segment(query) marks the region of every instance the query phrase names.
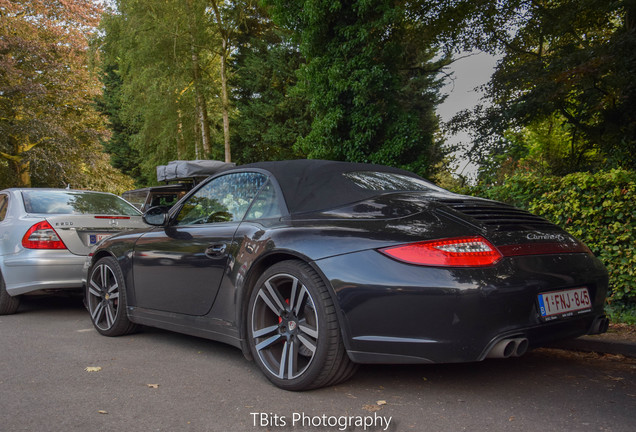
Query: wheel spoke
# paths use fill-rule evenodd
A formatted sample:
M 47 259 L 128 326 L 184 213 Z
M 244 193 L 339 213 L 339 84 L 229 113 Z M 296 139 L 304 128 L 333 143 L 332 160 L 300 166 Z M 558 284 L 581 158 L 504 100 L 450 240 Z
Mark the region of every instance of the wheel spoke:
M 118 285 L 115 279 L 114 285 L 109 288 L 108 291 L 109 294 L 114 292 L 114 291 L 118 289 Z
M 290 294 L 289 303 L 290 309 L 294 310 L 294 306 L 296 299 L 298 288 L 298 286 L 299 282 L 297 278 L 293 278 L 293 281 Z
M 318 339 L 318 330 L 314 328 L 309 327 L 306 323 L 299 323 L 299 326 L 298 326 L 301 331 L 314 339 Z
M 108 303 L 105 308 L 106 312 L 106 319 L 107 327 L 109 328 L 113 325 L 115 318 L 116 312 L 114 309 L 113 305 L 110 303 Z
M 257 351 L 260 351 L 268 347 L 277 341 L 281 338 L 281 335 L 277 334 L 263 341 L 257 345 L 256 346 Z
M 278 378 L 284 378 L 285 374 L 285 370 L 287 358 L 287 352 L 289 347 L 289 343 L 286 341 L 284 344 L 283 349 L 281 354 L 279 370 L 278 374 Z
M 107 277 L 108 279 L 107 266 L 105 265 L 101 265 L 99 269 L 100 270 L 101 288 L 105 289 L 108 285 Z
M 303 334 L 298 334 L 298 338 L 306 348 L 310 350 L 314 355 L 316 348 L 316 347 L 315 343 L 306 338 Z
M 102 290 L 92 281 L 91 280 L 91 285 L 89 288 L 89 293 L 96 297 L 101 297 L 101 293 L 100 292 L 98 292 Z
M 304 285 L 301 285 L 301 287 L 299 295 L 293 307 L 294 312 L 297 317 L 299 313 L 302 306 L 303 302 L 304 299 L 307 294 L 307 291 Z
M 288 379 L 292 379 L 297 372 L 298 366 L 297 362 L 298 356 L 298 344 L 292 339 L 290 342 L 290 346 L 288 356 Z
M 95 308 L 92 313 L 91 316 L 94 322 L 97 323 L 101 318 L 101 313 L 103 310 L 103 303 L 100 302 Z
M 256 329 L 253 333 L 253 337 L 258 338 L 258 337 L 262 337 L 266 335 L 277 331 L 279 327 L 278 325 L 274 325 L 272 326 L 267 327 L 257 330 Z
M 274 305 L 272 301 L 263 290 L 260 290 L 258 294 L 258 295 L 273 312 L 278 316 L 280 316 L 281 310 Z
M 283 298 L 281 296 L 277 289 L 273 288 L 269 282 L 268 280 L 265 284 L 265 285 L 270 295 L 275 302 L 279 309 L 279 311 L 285 311 L 286 309 L 285 302 Z

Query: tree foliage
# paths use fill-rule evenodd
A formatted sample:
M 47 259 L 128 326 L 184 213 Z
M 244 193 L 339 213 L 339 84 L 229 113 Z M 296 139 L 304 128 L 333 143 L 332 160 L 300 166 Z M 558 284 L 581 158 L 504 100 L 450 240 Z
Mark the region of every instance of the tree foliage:
M 271 19 L 265 7 L 253 4 L 244 8 L 244 18 L 241 23 L 236 39 L 237 48 L 231 63 L 233 96 L 235 112 L 232 122 L 232 136 L 233 154 L 237 163 L 246 163 L 267 160 L 279 160 L 301 158 L 305 156 L 303 152 L 295 150 L 294 146 L 298 139 L 306 135 L 310 129 L 309 101 L 304 93 L 293 90 L 297 83 L 297 71 L 304 60 L 296 44 L 292 39 L 292 33 L 277 26 Z
M 101 157 L 100 141 L 107 133 L 104 122 L 95 109 L 93 100 L 100 92 L 99 82 L 89 63 L 88 40 L 95 31 L 102 11 L 94 2 L 87 0 L 46 1 L 42 0 L 24 0 L 12 1 L 0 0 L 0 159 L 5 161 L 0 167 L 2 174 L 2 186 L 67 186 L 82 187 L 90 183 L 102 189 L 117 188 L 116 181 L 125 179 L 116 177 L 105 159 Z M 107 171 L 114 175 L 100 181 L 86 178 L 86 173 L 100 177 Z
M 115 165 L 135 175 L 138 182 L 144 184 L 152 182 L 155 177 L 155 166 L 174 159 L 209 158 L 214 127 L 221 116 L 212 118 L 209 113 L 216 112 L 214 80 L 208 77 L 215 76 L 219 60 L 210 52 L 215 42 L 207 29 L 206 0 L 192 0 L 185 3 L 175 0 L 120 0 L 115 2 L 116 8 L 104 16 L 102 23 L 103 36 L 96 43 L 102 59 L 103 78 L 105 86 L 103 109 L 118 132 L 105 148 L 111 153 Z M 125 155 L 130 155 L 135 162 L 131 165 Z
M 422 23 L 414 19 L 409 12 L 407 1 L 347 1 L 306 0 L 298 3 L 285 0 L 270 0 L 276 11 L 276 19 L 294 31 L 300 42 L 300 50 L 307 62 L 302 65 L 298 91 L 307 94 L 313 119 L 310 132 L 297 143 L 299 149 L 313 158 L 319 158 L 388 164 L 427 174 L 441 158 L 440 143 L 435 136 L 438 126 L 434 110 L 440 101 L 438 73 L 445 60 L 433 61 L 436 53 Z
M 542 129 L 551 131 L 550 137 L 559 136 L 560 148 L 555 148 L 556 142 L 540 144 L 554 153 L 561 153 L 561 160 L 551 159 L 555 164 L 552 174 L 562 174 L 608 166 L 636 167 L 636 156 L 633 151 L 636 144 L 636 70 L 636 3 L 628 0 L 507 0 L 448 1 L 444 14 L 464 17 L 458 31 L 445 33 L 447 40 L 503 55 L 489 84 L 484 88 L 489 102 L 457 119 L 460 125 L 470 127 L 475 131 L 474 154 L 484 165 L 508 159 L 519 149 L 517 140 L 508 138 L 522 134 L 533 134 L 538 138 Z

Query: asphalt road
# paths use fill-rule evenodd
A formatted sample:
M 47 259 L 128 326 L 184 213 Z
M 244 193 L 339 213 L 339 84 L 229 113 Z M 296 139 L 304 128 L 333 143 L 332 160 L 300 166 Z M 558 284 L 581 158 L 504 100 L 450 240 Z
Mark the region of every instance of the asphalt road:
M 302 393 L 286 392 L 273 387 L 237 349 L 207 340 L 151 329 L 127 337 L 109 338 L 101 336 L 93 329 L 88 316 L 78 300 L 42 299 L 24 304 L 17 315 L 0 316 L 0 431 L 300 431 L 578 431 L 636 431 L 636 360 L 617 356 L 574 353 L 550 349 L 536 350 L 521 358 L 466 364 L 414 366 L 362 366 L 353 379 L 340 386 Z M 102 369 L 91 373 L 85 369 L 92 367 Z

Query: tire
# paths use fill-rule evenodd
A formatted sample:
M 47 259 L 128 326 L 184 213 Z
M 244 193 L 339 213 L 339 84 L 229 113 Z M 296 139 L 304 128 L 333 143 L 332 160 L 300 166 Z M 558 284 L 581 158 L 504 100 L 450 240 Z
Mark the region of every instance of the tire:
M 265 271 L 256 284 L 250 297 L 247 316 L 248 341 L 253 358 L 261 370 L 271 382 L 282 389 L 295 391 L 312 389 L 339 383 L 351 377 L 357 366 L 351 362 L 346 352 L 342 339 L 334 305 L 327 288 L 318 274 L 306 263 L 294 260 L 277 263 Z
M 125 285 L 121 268 L 115 259 L 111 257 L 104 257 L 97 261 L 90 270 L 85 294 L 86 302 L 94 327 L 102 335 L 114 337 L 132 333 L 137 330 L 139 326 L 129 321 L 126 311 L 127 306 Z
M 12 296 L 8 294 L 3 276 L 0 273 L 0 315 L 9 315 L 14 314 L 17 310 L 20 304 L 20 296 Z

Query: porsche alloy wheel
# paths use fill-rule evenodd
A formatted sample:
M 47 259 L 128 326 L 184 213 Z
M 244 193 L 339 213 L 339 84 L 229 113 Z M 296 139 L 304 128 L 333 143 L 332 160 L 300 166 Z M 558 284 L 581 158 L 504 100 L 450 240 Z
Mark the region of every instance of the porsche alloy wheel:
M 290 390 L 303 390 L 334 384 L 350 377 L 355 369 L 347 356 L 341 338 L 334 306 L 326 287 L 318 275 L 305 263 L 298 261 L 286 261 L 274 265 L 261 276 L 251 296 L 248 311 L 248 326 L 250 347 L 254 358 L 261 369 L 270 380 L 279 387 Z
M 93 324 L 99 333 L 108 336 L 117 336 L 130 333 L 136 329 L 136 325 L 130 322 L 126 314 L 126 299 L 123 278 L 121 270 L 115 259 L 111 257 L 106 257 L 99 260 L 91 269 L 86 292 L 86 301 Z

